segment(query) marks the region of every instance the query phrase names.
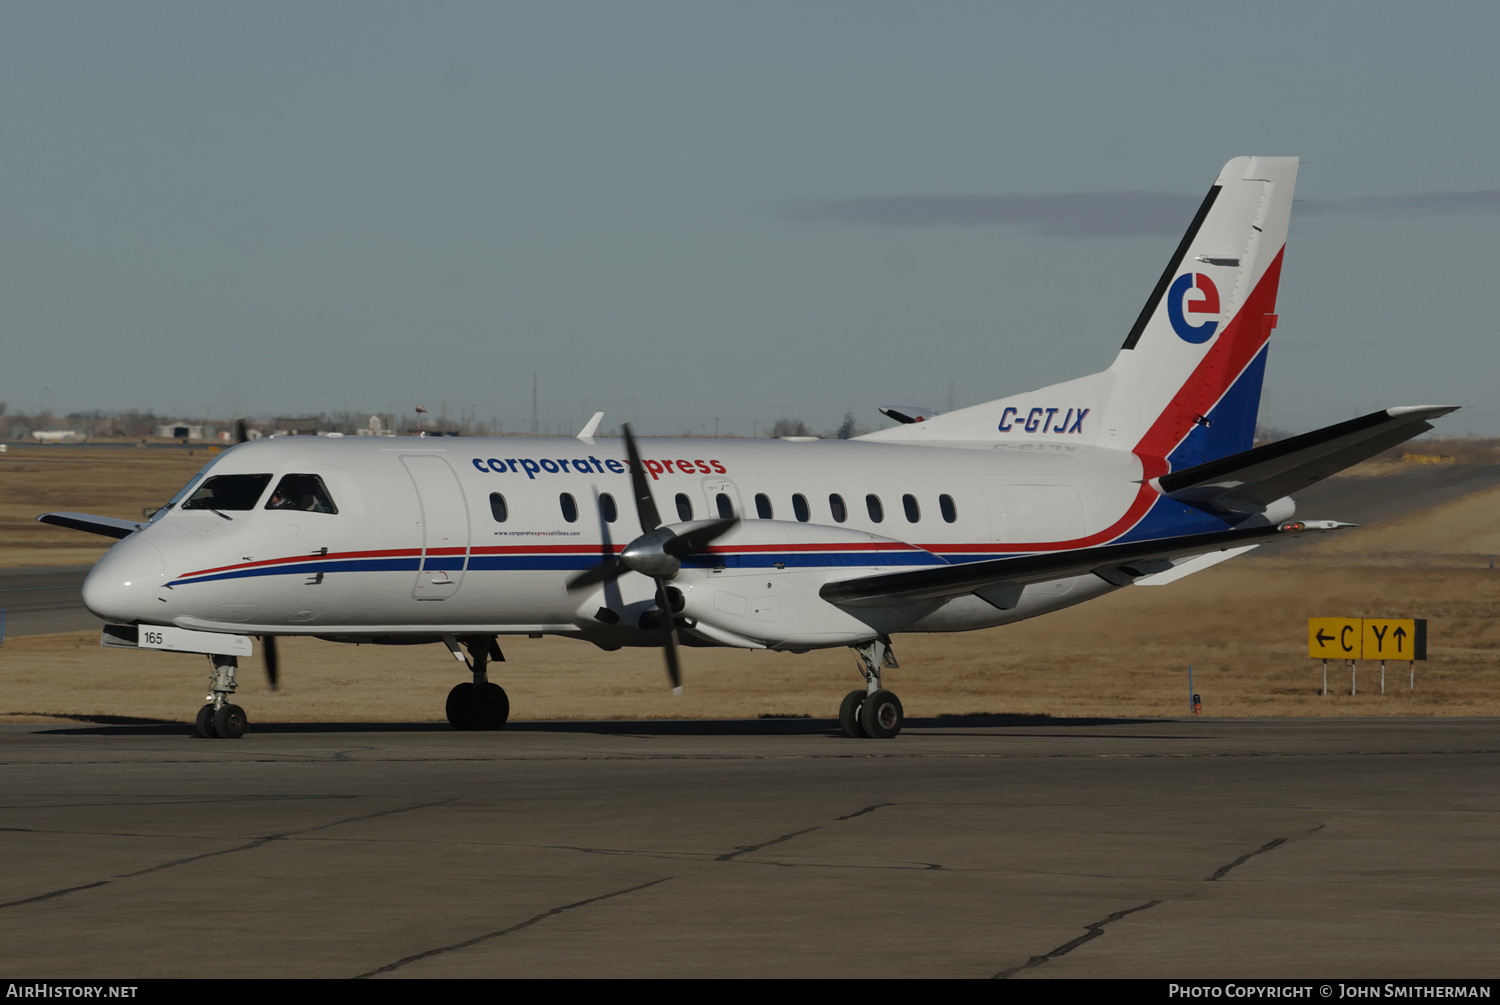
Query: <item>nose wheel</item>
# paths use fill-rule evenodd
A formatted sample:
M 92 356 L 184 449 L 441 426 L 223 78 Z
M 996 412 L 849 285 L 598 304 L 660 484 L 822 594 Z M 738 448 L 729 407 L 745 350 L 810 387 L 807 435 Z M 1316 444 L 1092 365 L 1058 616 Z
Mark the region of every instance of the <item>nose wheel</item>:
M 861 660 L 860 672 L 866 679 L 866 688 L 849 692 L 840 704 L 839 721 L 842 733 L 849 738 L 892 738 L 900 733 L 904 718 L 904 710 L 898 697 L 892 692 L 881 688 L 881 670 L 899 667 L 887 637 L 883 636 L 862 647 L 852 647 Z
M 196 716 L 195 723 L 197 734 L 204 738 L 238 739 L 244 735 L 248 728 L 248 719 L 244 709 L 228 700 L 236 690 L 237 659 L 233 656 L 211 655 L 210 693 L 206 704 L 201 707 Z

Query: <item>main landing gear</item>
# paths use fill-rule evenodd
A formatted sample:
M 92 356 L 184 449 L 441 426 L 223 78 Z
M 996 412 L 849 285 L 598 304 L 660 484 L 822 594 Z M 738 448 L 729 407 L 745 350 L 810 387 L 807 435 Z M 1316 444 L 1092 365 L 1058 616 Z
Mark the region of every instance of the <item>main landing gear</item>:
M 244 735 L 248 727 L 248 720 L 245 711 L 239 706 L 229 701 L 236 689 L 237 658 L 229 655 L 210 655 L 211 668 L 210 677 L 210 691 L 206 703 L 199 711 L 196 718 L 197 733 L 204 738 L 218 738 L 237 739 Z
M 862 647 L 852 647 L 862 662 L 861 672 L 866 681 L 866 688 L 849 692 L 842 701 L 839 712 L 839 721 L 843 734 L 851 738 L 892 738 L 899 734 L 903 725 L 904 712 L 900 701 L 895 694 L 881 688 L 881 673 L 884 668 L 899 668 L 887 636 L 882 636 Z
M 446 704 L 446 714 L 449 722 L 456 730 L 497 730 L 503 727 L 509 716 L 509 702 L 507 694 L 499 685 L 488 680 L 487 666 L 490 661 L 503 662 L 504 658 L 495 636 L 466 636 L 460 639 L 445 636 L 445 642 L 456 659 L 466 663 L 473 675 L 473 681 L 458 684 L 449 693 Z M 469 653 L 467 660 L 459 647 L 460 642 Z

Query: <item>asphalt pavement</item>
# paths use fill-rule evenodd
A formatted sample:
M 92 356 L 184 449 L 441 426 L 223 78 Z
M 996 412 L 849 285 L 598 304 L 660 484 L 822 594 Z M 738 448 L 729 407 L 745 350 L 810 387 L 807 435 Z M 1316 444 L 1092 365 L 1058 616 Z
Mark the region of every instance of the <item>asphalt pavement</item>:
M 72 632 L 98 628 L 103 623 L 82 607 L 81 586 L 91 565 L 14 567 L 0 569 L 0 610 L 4 611 L 4 635 L 20 636 Z
M 0 725 L 0 972 L 22 977 L 371 977 L 645 976 L 990 977 L 1477 977 L 1500 970 L 1493 934 L 1500 929 L 1500 723 L 1495 720 L 1073 720 L 964 718 L 915 721 L 894 741 L 844 740 L 830 721 L 520 723 L 496 733 L 459 733 L 431 724 L 254 724 L 243 740 L 199 740 L 183 725 Z

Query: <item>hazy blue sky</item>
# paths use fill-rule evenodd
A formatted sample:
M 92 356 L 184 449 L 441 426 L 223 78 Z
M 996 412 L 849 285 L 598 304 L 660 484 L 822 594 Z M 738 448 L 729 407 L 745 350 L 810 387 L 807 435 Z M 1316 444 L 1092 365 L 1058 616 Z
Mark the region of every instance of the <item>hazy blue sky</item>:
M 543 425 L 574 424 L 596 407 L 649 433 L 721 429 L 742 433 L 785 414 L 832 428 L 847 409 L 874 424 L 877 404 L 945 405 L 951 381 L 964 405 L 1106 367 L 1206 188 L 1227 158 L 1246 153 L 1303 157 L 1267 381 L 1269 422 L 1296 432 L 1390 404 L 1465 403 L 1443 430 L 1500 435 L 1493 291 L 1500 271 L 1500 5 L 1489 3 L 564 3 L 11 3 L 0 4 L 0 395 L 16 410 L 138 407 L 191 415 L 467 407 L 514 430 L 529 426 L 531 374 L 540 374 Z

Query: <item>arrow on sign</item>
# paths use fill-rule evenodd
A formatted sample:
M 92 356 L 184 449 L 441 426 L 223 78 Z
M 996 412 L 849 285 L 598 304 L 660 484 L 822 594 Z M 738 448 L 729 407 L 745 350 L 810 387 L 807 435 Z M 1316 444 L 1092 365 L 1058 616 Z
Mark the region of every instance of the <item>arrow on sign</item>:
M 1407 634 L 1403 627 L 1398 626 L 1393 633 L 1396 643 L 1396 649 L 1397 653 L 1401 652 L 1403 645 L 1403 641 Z
M 1315 638 L 1319 644 L 1325 646 L 1335 638 L 1334 636 L 1324 634 L 1320 627 L 1315 636 Z

